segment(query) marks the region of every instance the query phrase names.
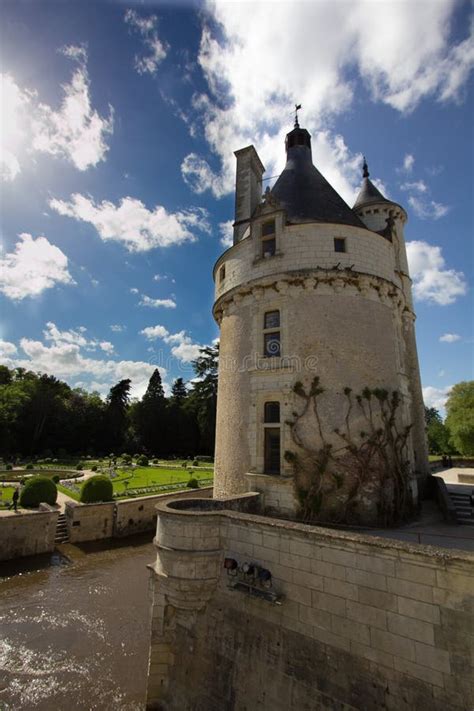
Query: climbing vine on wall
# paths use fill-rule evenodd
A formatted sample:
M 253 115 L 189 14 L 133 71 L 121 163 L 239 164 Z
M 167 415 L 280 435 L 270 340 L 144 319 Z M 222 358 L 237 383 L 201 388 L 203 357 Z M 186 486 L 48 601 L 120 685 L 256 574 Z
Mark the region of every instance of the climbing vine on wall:
M 406 446 L 412 425 L 404 426 L 400 423 L 401 396 L 397 391 L 390 392 L 380 388 L 371 389 L 367 387 L 359 394 L 354 394 L 348 386 L 343 390 L 345 405 L 342 427 L 329 432 L 325 431 L 323 419 L 320 413 L 320 397 L 324 393 L 319 377 L 314 377 L 308 392 L 300 381 L 294 384 L 293 391 L 302 401 L 302 411 L 292 413 L 293 419 L 287 422 L 296 448 L 285 452 L 285 458 L 293 468 L 295 492 L 299 503 L 299 516 L 305 521 L 328 520 L 340 522 L 363 522 L 367 517 L 362 510 L 371 510 L 371 522 L 383 525 L 390 525 L 407 518 L 413 513 L 413 502 L 409 482 L 410 468 Z M 317 436 L 303 435 L 301 422 L 313 416 Z

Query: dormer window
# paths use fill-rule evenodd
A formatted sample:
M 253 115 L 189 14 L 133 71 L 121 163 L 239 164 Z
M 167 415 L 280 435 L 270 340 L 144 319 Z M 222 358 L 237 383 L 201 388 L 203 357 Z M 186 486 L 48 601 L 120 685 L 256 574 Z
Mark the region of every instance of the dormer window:
M 334 248 L 335 252 L 344 253 L 346 252 L 346 242 L 345 238 L 334 238 Z
M 267 258 L 275 255 L 276 251 L 275 221 L 276 220 L 271 220 L 263 223 L 261 229 L 262 247 L 262 251 L 261 253 L 263 258 Z

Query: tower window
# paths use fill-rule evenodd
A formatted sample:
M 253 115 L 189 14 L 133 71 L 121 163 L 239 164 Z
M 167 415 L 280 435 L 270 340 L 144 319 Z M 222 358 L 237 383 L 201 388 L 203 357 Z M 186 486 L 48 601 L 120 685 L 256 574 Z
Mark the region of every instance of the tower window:
M 343 238 L 334 238 L 334 248 L 335 252 L 343 253 L 346 252 L 346 240 Z
M 280 311 L 274 311 L 266 312 L 264 316 L 264 356 L 267 357 L 281 356 L 280 325 Z
M 222 282 L 225 278 L 226 274 L 225 265 L 224 265 L 220 268 L 219 275 L 219 281 Z
M 280 452 L 280 428 L 270 427 L 266 427 L 264 431 L 264 473 L 273 475 L 280 474 L 280 461 L 281 457 Z
M 262 258 L 270 257 L 274 255 L 276 251 L 275 224 L 275 220 L 271 220 L 263 223 L 261 228 L 262 242 Z
M 280 423 L 280 403 L 276 401 L 273 402 L 266 402 L 264 406 L 264 423 Z

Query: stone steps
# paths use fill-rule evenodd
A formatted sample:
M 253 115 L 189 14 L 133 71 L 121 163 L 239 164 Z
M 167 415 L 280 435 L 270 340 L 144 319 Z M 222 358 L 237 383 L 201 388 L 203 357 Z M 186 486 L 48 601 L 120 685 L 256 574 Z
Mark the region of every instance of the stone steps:
M 471 506 L 469 494 L 465 494 L 456 492 L 449 492 L 449 495 L 455 507 L 457 519 L 458 523 L 465 525 L 474 525 L 474 508 Z
M 58 544 L 64 543 L 69 541 L 69 538 L 67 524 L 65 514 L 59 514 L 56 529 L 55 539 L 55 543 Z

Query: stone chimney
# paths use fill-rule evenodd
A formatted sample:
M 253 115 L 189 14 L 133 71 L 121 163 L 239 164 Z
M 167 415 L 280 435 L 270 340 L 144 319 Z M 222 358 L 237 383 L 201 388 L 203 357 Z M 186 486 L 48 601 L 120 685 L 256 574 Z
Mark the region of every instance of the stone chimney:
M 236 244 L 242 237 L 255 210 L 261 201 L 262 197 L 262 176 L 265 171 L 265 169 L 253 145 L 241 149 L 234 152 L 237 160 L 236 171 L 236 187 L 235 210 L 234 233 L 234 244 Z

